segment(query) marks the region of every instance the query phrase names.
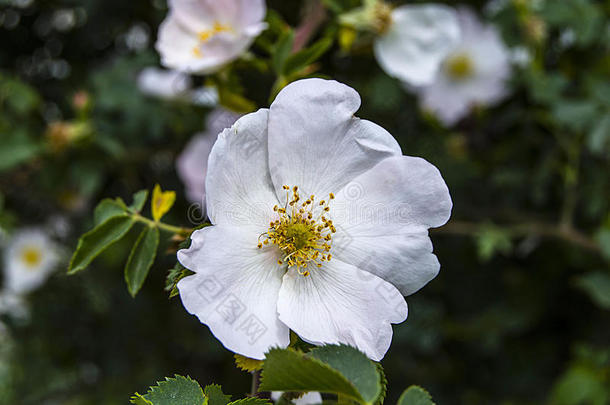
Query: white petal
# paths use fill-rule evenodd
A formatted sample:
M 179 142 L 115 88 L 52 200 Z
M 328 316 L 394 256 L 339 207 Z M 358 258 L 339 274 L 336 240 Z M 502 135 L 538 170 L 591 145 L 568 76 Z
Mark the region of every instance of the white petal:
M 206 182 L 206 195 L 207 211 L 212 224 L 225 224 L 237 226 L 255 226 L 260 234 L 266 230 L 273 215 L 273 206 L 279 203 L 275 195 L 268 168 L 267 137 L 267 124 L 268 110 L 262 109 L 256 112 L 246 115 L 238 120 L 232 127 L 223 131 L 219 136 L 210 154 Z
M 250 26 L 258 24 L 264 19 L 266 12 L 266 6 L 264 0 L 225 0 L 221 1 L 215 0 L 172 0 L 170 4 L 172 10 L 184 24 L 195 30 L 201 30 L 212 26 L 216 22 L 223 24 L 229 24 L 234 30 L 241 30 Z
M 305 405 L 322 404 L 322 395 L 318 392 L 307 392 L 298 398 L 291 401 L 296 405 Z M 283 392 L 281 391 L 271 391 L 271 398 L 275 403 L 280 399 Z
M 458 12 L 462 37 L 460 43 L 448 54 L 447 59 L 454 55 L 464 55 L 470 58 L 474 71 L 471 77 L 455 80 L 448 76 L 445 67 L 441 69 L 434 82 L 417 90 L 420 95 L 420 102 L 423 108 L 433 113 L 447 126 L 451 126 L 468 114 L 474 105 L 492 105 L 505 97 L 508 93 L 507 81 L 511 74 L 510 59 L 510 53 L 494 26 L 489 24 L 483 24 L 471 10 L 466 8 L 460 8 Z
M 392 24 L 387 32 L 376 40 L 374 46 L 375 55 L 379 64 L 388 74 L 412 85 L 423 85 L 432 82 L 439 68 L 442 61 L 451 49 L 457 44 L 460 34 L 457 17 L 452 8 L 438 4 L 427 4 L 423 5 L 409 5 L 398 7 L 392 11 Z
M 193 232 L 191 248 L 178 251 L 178 259 L 183 265 L 196 273 L 183 279 L 177 284 L 183 304 L 189 313 L 197 316 L 202 323 L 206 324 L 226 348 L 236 353 L 255 359 L 263 359 L 266 351 L 273 347 L 286 347 L 289 343 L 289 329 L 279 321 L 276 309 L 278 294 L 282 280 L 282 272 L 277 263 L 277 253 L 271 248 L 261 250 L 257 248 L 257 234 L 249 232 L 245 229 L 213 226 Z
M 449 219 L 452 203 L 447 187 L 438 170 L 424 159 L 405 156 L 387 158 L 372 169 L 353 180 L 336 196 L 331 213 L 338 232 L 333 236 L 332 251 L 334 257 L 372 273 L 395 285 L 405 295 L 413 294 L 438 274 L 439 267 L 438 259 L 432 254 L 432 246 L 426 229 L 443 225 Z
M 173 13 L 170 13 L 160 26 L 156 48 L 160 55 L 162 65 L 168 68 L 190 73 L 198 73 L 202 74 L 214 72 L 239 55 L 241 51 L 249 46 L 251 40 L 237 41 L 217 35 L 205 43 L 200 42 L 196 31 L 190 30 L 180 23 Z M 196 54 L 195 49 L 199 49 L 200 55 Z
M 298 186 L 306 194 L 314 194 L 322 199 L 330 192 L 337 193 L 350 179 L 367 170 L 386 157 L 401 154 L 400 147 L 389 133 L 374 123 L 356 118 L 353 115 L 360 106 L 360 97 L 355 90 L 343 84 L 333 81 L 318 79 L 305 79 L 290 84 L 281 91 L 271 106 L 269 116 L 269 152 L 271 176 L 279 196 L 285 196 L 281 185 Z
M 356 347 L 368 355 L 373 360 L 377 361 L 383 358 L 391 343 L 392 333 L 391 323 L 403 322 L 407 316 L 407 305 L 402 296 L 396 288 L 375 275 L 362 271 L 352 265 L 333 259 L 321 268 L 313 268 L 309 276 L 305 277 L 292 270 L 286 273 L 279 293 L 278 310 L 280 320 L 305 340 L 317 344 L 343 343 Z
M 189 76 L 181 72 L 176 71 L 159 69 L 154 67 L 149 67 L 144 69 L 139 73 L 137 81 L 138 87 L 143 94 L 168 99 L 173 99 L 183 95 L 190 89 L 192 83 Z

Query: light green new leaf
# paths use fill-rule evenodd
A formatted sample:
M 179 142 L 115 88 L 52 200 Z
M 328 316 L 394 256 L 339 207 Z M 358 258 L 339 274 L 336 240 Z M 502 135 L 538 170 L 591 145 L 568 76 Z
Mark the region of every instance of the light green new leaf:
M 139 213 L 143 208 L 146 202 L 148 195 L 148 190 L 141 190 L 139 191 L 133 195 L 133 201 L 129 208 L 132 211 L 137 212 Z
M 154 405 L 204 405 L 206 401 L 203 390 L 198 383 L 189 377 L 184 377 L 176 374 L 175 378 L 168 378 L 167 376 L 165 381 L 158 382 L 156 386 L 150 387 L 149 392 L 143 397 Z
M 215 384 L 211 384 L 204 387 L 204 393 L 208 400 L 207 405 L 225 405 L 230 402 L 231 396 L 229 395 L 225 395 L 222 390 L 220 385 Z
M 79 240 L 76 250 L 71 259 L 68 270 L 68 274 L 74 274 L 86 268 L 94 258 L 115 242 L 122 238 L 134 224 L 134 219 L 126 215 L 123 215 L 110 218 L 82 236 Z
M 110 218 L 127 214 L 127 208 L 124 202 L 119 198 L 115 199 L 105 199 L 100 202 L 96 207 L 94 211 L 94 223 L 96 227 Z
M 315 391 L 338 394 L 352 399 L 363 404 L 370 404 L 374 403 L 381 391 L 380 378 L 373 363 L 355 349 L 347 346 L 330 345 L 322 348 L 314 349 L 309 355 L 289 349 L 272 349 L 267 355 L 263 366 L 262 379 L 260 387 L 260 391 Z
M 141 288 L 147 276 L 156 256 L 157 249 L 159 242 L 159 229 L 147 226 L 140 234 L 129 256 L 125 269 L 125 278 L 130 294 L 134 297 Z
M 289 76 L 313 63 L 317 60 L 329 49 L 333 42 L 331 38 L 323 38 L 315 43 L 311 46 L 300 51 L 288 57 L 286 60 L 283 68 L 285 76 Z
M 435 405 L 430 394 L 426 390 L 419 386 L 412 385 L 403 392 L 398 401 L 396 405 Z
M 610 275 L 600 271 L 596 272 L 591 272 L 579 277 L 576 281 L 576 285 L 587 293 L 593 302 L 603 309 L 610 310 Z
M 130 399 L 130 403 L 136 405 L 152 405 L 154 404 L 143 397 L 143 396 L 137 393 L 135 393 Z

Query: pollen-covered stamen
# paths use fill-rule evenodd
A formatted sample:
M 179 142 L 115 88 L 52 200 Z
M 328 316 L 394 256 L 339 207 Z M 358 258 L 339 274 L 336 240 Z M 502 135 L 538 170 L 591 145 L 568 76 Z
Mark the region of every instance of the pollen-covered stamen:
M 262 249 L 263 245 L 274 244 L 282 251 L 283 256 L 277 263 L 281 265 L 285 264 L 290 267 L 296 266 L 299 273 L 304 276 L 310 275 L 307 268 L 311 266 L 322 267 L 322 263 L 331 259 L 330 253 L 332 236 L 336 231 L 332 221 L 324 216 L 330 209 L 329 205 L 335 194 L 330 193 L 328 199 L 316 203 L 314 194 L 303 202 L 296 186 L 291 188 L 286 185 L 282 187 L 286 192 L 286 203 L 284 207 L 273 206 L 273 211 L 277 213 L 279 218 L 270 223 L 268 231 L 259 238 L 258 248 Z

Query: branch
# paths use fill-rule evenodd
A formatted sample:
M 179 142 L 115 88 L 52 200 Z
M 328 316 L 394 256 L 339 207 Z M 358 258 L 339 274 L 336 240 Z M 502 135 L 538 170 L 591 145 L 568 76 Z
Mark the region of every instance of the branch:
M 312 0 L 307 2 L 304 8 L 304 13 L 301 24 L 295 29 L 295 34 L 292 51 L 294 53 L 303 48 L 310 40 L 327 17 L 326 10 L 321 0 Z
M 571 227 L 539 222 L 532 222 L 510 225 L 497 225 L 514 238 L 536 235 L 537 236 L 564 241 L 596 253 L 601 253 L 601 248 L 595 240 L 581 232 Z M 463 221 L 451 221 L 444 226 L 433 230 L 434 233 L 472 236 L 478 234 L 486 224 Z

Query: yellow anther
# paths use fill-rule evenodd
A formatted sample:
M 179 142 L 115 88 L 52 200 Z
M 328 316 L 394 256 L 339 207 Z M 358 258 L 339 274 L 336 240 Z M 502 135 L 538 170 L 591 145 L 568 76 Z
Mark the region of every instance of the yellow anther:
M 195 57 L 200 58 L 204 56 L 199 48 L 200 47 L 194 47 L 192 50 L 193 53 Z
M 332 193 L 329 194 L 329 199 L 331 199 L 331 200 L 335 198 L 335 195 Z
M 315 196 L 311 195 L 305 202 L 295 205 L 300 199 L 297 186 L 290 187 L 285 185 L 281 187 L 286 191 L 286 204 L 282 209 L 275 205 L 272 210 L 278 214 L 280 218 L 271 222 L 268 231 L 260 236 L 263 240 L 263 245 L 272 244 L 277 246 L 281 252 L 282 256 L 278 261 L 280 265 L 285 264 L 289 267 L 295 267 L 300 275 L 310 274 L 305 269 L 310 266 L 322 267 L 321 261 L 329 261 L 327 253 L 331 249 L 332 234 L 329 220 L 319 214 L 330 211 L 327 201 L 323 201 L 318 205 L 314 205 Z M 322 205 L 322 209 L 317 208 Z

